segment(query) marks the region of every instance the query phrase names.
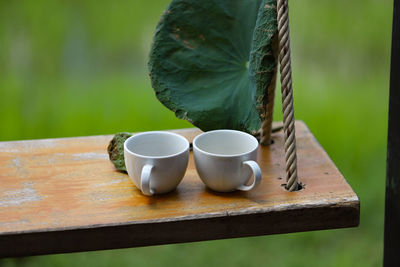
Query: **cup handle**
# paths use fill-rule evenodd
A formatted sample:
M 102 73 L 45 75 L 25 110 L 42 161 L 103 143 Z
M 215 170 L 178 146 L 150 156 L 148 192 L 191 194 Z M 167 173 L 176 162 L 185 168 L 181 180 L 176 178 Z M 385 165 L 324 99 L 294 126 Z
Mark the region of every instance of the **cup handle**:
M 142 168 L 141 177 L 141 190 L 144 195 L 149 196 L 153 195 L 154 193 L 152 189 L 150 187 L 150 178 L 151 172 L 154 166 L 152 165 L 147 164 Z
M 240 185 L 237 189 L 243 191 L 249 191 L 251 190 L 260 184 L 262 178 L 262 174 L 261 170 L 259 166 L 255 161 L 251 160 L 243 162 L 242 163 L 250 167 L 252 171 L 254 176 L 254 180 L 252 184 L 248 186 L 244 185 Z

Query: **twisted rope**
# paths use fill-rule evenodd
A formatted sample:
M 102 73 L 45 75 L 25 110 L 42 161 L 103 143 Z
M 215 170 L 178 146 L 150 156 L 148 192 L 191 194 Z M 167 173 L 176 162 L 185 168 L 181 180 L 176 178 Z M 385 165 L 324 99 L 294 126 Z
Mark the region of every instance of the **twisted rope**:
M 291 63 L 290 48 L 289 27 L 288 0 L 277 0 L 278 24 L 278 36 L 280 52 L 279 55 L 280 65 L 282 100 L 284 130 L 286 170 L 286 189 L 290 191 L 296 191 L 298 188 L 297 163 L 295 134 L 293 98 L 292 79 Z
M 289 24 L 288 7 L 288 0 L 277 0 L 277 9 L 279 53 L 281 80 L 282 102 L 283 118 L 284 130 L 286 170 L 286 189 L 290 191 L 296 191 L 298 188 L 297 163 L 295 133 L 292 80 L 290 49 Z M 263 145 L 271 145 L 271 139 L 273 115 L 273 111 L 275 92 L 276 74 L 275 72 L 267 93 L 268 99 L 265 111 L 265 117 L 260 130 L 260 143 Z

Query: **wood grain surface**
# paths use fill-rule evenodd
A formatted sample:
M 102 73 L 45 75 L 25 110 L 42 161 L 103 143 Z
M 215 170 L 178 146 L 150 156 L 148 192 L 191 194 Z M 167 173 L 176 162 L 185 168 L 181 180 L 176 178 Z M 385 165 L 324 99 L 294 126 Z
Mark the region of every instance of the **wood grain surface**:
M 258 161 L 263 173 L 262 185 L 250 192 L 217 193 L 207 189 L 201 181 L 196 172 L 193 159 L 190 154 L 188 170 L 177 190 L 164 195 L 149 197 L 143 195 L 133 184 L 128 175 L 115 170 L 108 158 L 106 147 L 113 136 L 99 136 L 6 142 L 0 142 L 0 257 L 6 257 L 130 247 L 282 233 L 358 226 L 359 222 L 359 200 L 357 196 L 303 122 L 297 121 L 296 126 L 299 178 L 306 188 L 297 192 L 288 192 L 280 185 L 284 183 L 285 170 L 282 132 L 273 134 L 274 145 L 260 148 Z M 201 132 L 197 129 L 174 130 L 191 140 Z

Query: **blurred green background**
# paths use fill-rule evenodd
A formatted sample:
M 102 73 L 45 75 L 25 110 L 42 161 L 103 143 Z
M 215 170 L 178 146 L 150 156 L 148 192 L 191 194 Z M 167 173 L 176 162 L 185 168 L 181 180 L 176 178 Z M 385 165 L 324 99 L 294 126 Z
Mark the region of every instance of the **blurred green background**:
M 153 247 L 0 260 L 0 266 L 119 266 L 129 265 L 160 266 L 176 265 L 189 266 L 342 266 L 378 266 L 382 265 L 387 111 L 389 82 L 392 0 L 303 0 L 290 2 L 293 72 L 296 118 L 305 121 L 361 199 L 361 226 L 354 229 L 332 230 Z M 120 131 L 138 131 L 190 127 L 189 123 L 179 120 L 156 100 L 147 76 L 146 61 L 156 23 L 169 0 L 80 1 L 0 1 L 0 141 L 10 140 L 108 134 Z M 282 119 L 278 93 L 275 114 L 276 121 Z

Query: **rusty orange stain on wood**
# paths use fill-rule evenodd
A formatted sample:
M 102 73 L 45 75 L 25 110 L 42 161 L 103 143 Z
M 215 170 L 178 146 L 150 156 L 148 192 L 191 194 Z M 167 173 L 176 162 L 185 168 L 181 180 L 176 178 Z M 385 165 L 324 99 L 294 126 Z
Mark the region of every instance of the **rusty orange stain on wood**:
M 151 221 L 166 221 L 181 218 L 199 218 L 216 216 L 221 213 L 236 214 L 249 212 L 274 211 L 293 205 L 306 205 L 333 204 L 344 201 L 358 203 L 358 198 L 346 181 L 314 138 L 303 122 L 296 122 L 298 153 L 299 179 L 306 185 L 305 189 L 298 192 L 288 192 L 280 185 L 284 182 L 285 168 L 282 132 L 273 134 L 274 144 L 269 147 L 260 147 L 259 161 L 263 174 L 262 184 L 255 190 L 250 192 L 218 193 L 208 190 L 197 175 L 191 154 L 187 172 L 182 182 L 174 192 L 165 195 L 146 197 L 134 186 L 127 174 L 117 172 L 109 161 L 106 148 L 112 136 L 101 136 L 6 142 L 0 142 L 0 234 L 19 231 L 32 231 L 42 229 L 75 228 L 118 223 Z M 197 129 L 174 130 L 191 140 L 201 132 Z

